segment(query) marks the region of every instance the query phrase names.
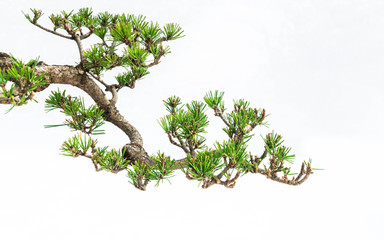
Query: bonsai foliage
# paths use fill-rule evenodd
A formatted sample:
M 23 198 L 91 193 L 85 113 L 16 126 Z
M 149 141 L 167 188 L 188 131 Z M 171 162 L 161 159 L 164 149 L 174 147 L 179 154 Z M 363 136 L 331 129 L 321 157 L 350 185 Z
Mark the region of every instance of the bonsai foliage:
M 14 106 L 20 106 L 26 104 L 29 100 L 33 100 L 34 92 L 42 85 L 47 84 L 43 75 L 44 74 L 38 75 L 35 72 L 36 64 L 38 63 L 37 60 L 31 60 L 25 64 L 21 61 L 17 59 L 12 56 L 8 56 L 7 54 L 1 53 L 0 57 L 8 57 L 12 64 L 8 69 L 0 71 L 0 84 L 1 88 L 0 97 L 7 100 L 7 102 L 12 104 Z M 8 82 L 13 82 L 8 89 L 5 87 Z
M 231 188 L 235 186 L 237 179 L 246 173 L 259 173 L 272 180 L 291 185 L 298 185 L 304 182 L 315 169 L 311 167 L 311 161 L 302 163 L 299 173 L 291 173 L 291 167 L 286 164 L 293 164 L 294 154 L 290 154 L 291 148 L 282 145 L 283 141 L 281 136 L 272 132 L 263 137 L 264 143 L 264 152 L 259 155 L 252 155 L 247 148 L 254 135 L 253 130 L 258 126 L 266 126 L 266 110 L 251 107 L 249 102 L 242 99 L 233 101 L 233 110 L 227 111 L 223 102 L 224 92 L 209 91 L 202 100 L 184 104 L 178 96 L 171 96 L 163 102 L 168 113 L 158 121 L 171 143 L 184 151 L 186 157 L 176 160 L 160 151 L 150 156 L 143 147 L 143 140 L 139 131 L 122 116 L 116 107 L 119 91 L 126 87 L 133 89 L 138 81 L 150 73 L 148 69 L 158 64 L 171 51 L 166 43 L 183 37 L 183 31 L 178 24 L 172 23 L 161 26 L 157 22 L 147 21 L 143 15 L 100 13 L 96 14 L 89 8 L 83 8 L 78 11 L 64 12 L 50 15 L 49 19 L 52 23 L 51 28 L 40 25 L 39 20 L 43 15 L 41 10 L 31 9 L 31 14 L 24 14 L 28 21 L 47 32 L 75 42 L 79 53 L 79 61 L 75 66 L 63 65 L 48 65 L 37 59 L 25 62 L 5 53 L 0 53 L 0 104 L 11 104 L 11 108 L 23 105 L 34 99 L 34 94 L 44 90 L 51 84 L 65 84 L 80 88 L 93 99 L 95 105 L 87 106 L 82 97 L 72 96 L 59 89 L 52 92 L 45 102 L 47 111 L 59 110 L 67 117 L 62 124 L 50 125 L 45 127 L 66 126 L 77 132 L 73 137 L 65 141 L 61 147 L 62 155 L 89 158 L 98 172 L 103 170 L 115 173 L 125 170 L 131 184 L 143 191 L 152 180 L 156 186 L 173 176 L 174 171 L 181 170 L 189 180 L 197 180 L 204 189 L 216 184 Z M 126 134 L 130 141 L 118 149 L 111 149 L 107 146 L 99 146 L 96 136 L 104 133 L 102 126 L 106 121 L 112 123 Z M 211 112 L 222 120 L 227 139 L 206 147 L 204 134 L 209 123 L 207 112 Z M 123 70 L 114 77 L 113 84 L 104 80 L 104 73 L 118 67 Z M 94 34 L 100 40 L 85 50 L 82 42 Z M 107 97 L 106 92 L 111 94 L 111 98 Z

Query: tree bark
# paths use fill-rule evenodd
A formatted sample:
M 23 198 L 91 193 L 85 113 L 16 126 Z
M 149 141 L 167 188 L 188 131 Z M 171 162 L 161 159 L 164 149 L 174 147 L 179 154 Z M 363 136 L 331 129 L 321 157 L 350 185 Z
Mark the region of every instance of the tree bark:
M 104 92 L 88 74 L 83 70 L 80 67 L 67 65 L 48 65 L 43 62 L 39 62 L 36 67 L 35 70 L 38 75 L 43 74 L 46 78 L 48 84 L 37 89 L 36 92 L 40 92 L 47 88 L 51 84 L 65 84 L 80 88 L 82 90 L 87 93 L 104 112 L 103 116 L 106 121 L 110 122 L 119 128 L 128 136 L 130 143 L 124 145 L 122 149 L 125 149 L 125 158 L 129 159 L 132 163 L 137 161 L 141 162 L 145 162 L 150 165 L 157 164 L 150 157 L 143 147 L 143 140 L 141 135 L 137 129 L 123 117 L 115 106 L 115 102 L 113 99 L 109 100 Z M 0 70 L 3 71 L 12 66 L 13 61 L 8 54 L 0 52 Z M 186 165 L 186 158 L 176 160 L 176 165 L 174 169 L 178 169 Z M 12 103 L 8 99 L 3 98 L 0 94 L 0 104 L 8 104 Z
M 103 116 L 106 121 L 110 122 L 122 130 L 128 137 L 130 141 L 130 145 L 142 148 L 143 144 L 143 140 L 138 130 L 122 116 L 114 104 L 114 103 L 109 100 L 103 90 L 88 76 L 86 72 L 79 67 L 67 65 L 47 65 L 43 62 L 39 62 L 36 67 L 35 70 L 38 75 L 43 74 L 46 78 L 48 84 L 43 87 L 37 89 L 36 91 L 42 91 L 51 84 L 65 84 L 77 87 L 87 93 L 104 112 Z M 0 69 L 3 71 L 12 66 L 12 60 L 8 54 L 2 53 L 0 51 Z M 0 97 L 0 104 L 9 104 L 10 102 L 6 99 Z M 135 151 L 131 152 L 131 156 L 136 156 L 140 152 L 144 154 L 145 151 L 138 151 L 134 149 Z M 131 148 L 127 148 L 128 152 Z

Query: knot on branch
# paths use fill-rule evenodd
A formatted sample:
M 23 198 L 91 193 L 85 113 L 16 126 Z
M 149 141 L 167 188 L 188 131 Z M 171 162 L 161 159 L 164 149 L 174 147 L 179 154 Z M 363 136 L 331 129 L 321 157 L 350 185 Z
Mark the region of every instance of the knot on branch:
M 7 54 L 2 52 L 0 52 L 0 69 L 9 67 L 11 66 L 13 61 L 12 61 L 11 57 Z
M 6 53 L 0 52 L 0 58 L 10 58 L 10 56 Z
M 130 165 L 132 165 L 138 162 L 140 163 L 145 162 L 150 165 L 150 166 L 154 164 L 154 163 L 150 158 L 148 154 L 141 145 L 140 145 L 136 143 L 131 143 L 124 145 L 123 149 L 124 153 L 124 158 L 130 161 Z

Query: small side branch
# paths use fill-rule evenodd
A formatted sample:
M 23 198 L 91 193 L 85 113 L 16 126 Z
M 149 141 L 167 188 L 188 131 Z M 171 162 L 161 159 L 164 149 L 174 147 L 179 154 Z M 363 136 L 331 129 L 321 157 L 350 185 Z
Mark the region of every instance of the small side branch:
M 93 31 L 91 30 L 86 34 L 85 35 L 76 33 L 72 28 L 72 27 L 68 22 L 64 24 L 64 28 L 67 32 L 69 35 L 70 36 L 62 34 L 55 31 L 47 28 L 37 23 L 37 21 L 35 22 L 31 22 L 31 23 L 40 28 L 48 32 L 66 39 L 74 40 L 76 43 L 77 44 L 80 56 L 80 61 L 82 64 L 85 60 L 83 52 L 83 47 L 81 41 L 82 40 L 87 38 L 92 35 Z
M 75 34 L 74 33 L 73 38 L 75 41 L 78 47 L 78 49 L 80 56 L 80 61 L 81 67 L 85 61 L 86 61 L 84 56 L 82 43 L 81 40 L 81 36 L 77 34 Z
M 177 135 L 176 136 L 179 142 L 181 147 L 184 151 L 184 152 L 188 154 L 189 152 L 190 154 L 190 152 L 185 142 Z
M 91 159 L 92 162 L 94 166 L 96 171 L 98 172 L 103 170 L 99 165 L 97 161 L 92 158 L 92 155 L 88 154 L 86 154 L 82 156 L 89 158 L 90 159 Z
M 213 109 L 215 112 L 215 116 L 219 116 L 228 128 L 229 126 L 230 128 L 230 125 L 226 119 L 224 118 L 223 113 L 223 109 L 221 109 L 217 106 L 214 106 Z
M 306 163 L 308 164 L 306 166 L 305 163 L 302 163 L 301 171 L 297 177 L 293 177 L 293 178 L 289 180 L 287 175 L 281 176 L 283 177 L 279 177 L 275 174 L 272 174 L 272 172 L 270 169 L 266 170 L 258 168 L 257 168 L 255 172 L 264 175 L 271 180 L 290 185 L 299 185 L 301 184 L 308 179 L 310 174 L 311 174 L 312 170 L 310 163 Z
M 220 178 L 214 178 L 216 177 L 210 178 L 209 180 L 205 180 L 204 179 L 202 188 L 207 188 L 215 184 L 220 184 L 228 188 L 232 188 L 235 186 L 236 182 L 236 181 L 240 176 L 242 171 L 238 170 L 235 176 L 232 179 L 232 175 L 229 173 L 227 173 L 227 176 L 225 181 L 220 180 L 221 176 Z
M 171 137 L 171 133 L 169 133 L 167 134 L 169 139 L 170 143 L 178 147 L 183 148 L 181 144 L 179 144 L 173 140 L 172 135 Z
M 112 85 L 109 89 L 107 88 L 112 94 L 112 99 L 110 101 L 111 104 L 114 105 L 115 105 L 118 99 L 118 95 L 116 87 L 116 85 Z
M 266 148 L 265 149 L 263 153 L 259 159 L 260 159 L 260 161 L 264 159 L 267 155 L 268 152 Z
M 172 170 L 176 170 L 181 169 L 186 167 L 188 163 L 187 160 L 187 158 L 181 158 L 183 159 L 175 160 L 174 168 L 173 166 Z
M 37 23 L 31 23 L 38 27 L 48 32 L 61 37 L 64 38 L 68 39 L 73 40 L 72 36 L 68 36 L 57 32 L 44 27 L 36 22 Z
M 111 85 L 106 84 L 105 82 L 101 80 L 99 76 L 94 75 L 92 72 L 88 71 L 87 74 L 89 74 L 92 78 L 96 80 L 100 83 L 107 88 L 111 87 L 109 86 Z
M 91 29 L 88 33 L 80 36 L 80 40 L 83 40 L 89 37 L 93 34 L 93 32 Z

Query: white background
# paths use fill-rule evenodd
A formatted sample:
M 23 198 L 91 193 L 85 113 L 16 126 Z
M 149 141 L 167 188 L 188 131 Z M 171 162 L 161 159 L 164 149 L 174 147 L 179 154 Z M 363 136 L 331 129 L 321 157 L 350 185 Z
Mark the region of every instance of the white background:
M 56 85 L 37 95 L 38 104 L 32 103 L 3 114 L 10 106 L 0 105 L 0 239 L 251 239 L 384 239 L 384 235 L 380 227 L 384 226 L 383 181 L 384 61 L 384 1 L 357 0 L 229 1 L 164 1 L 159 0 L 145 1 L 51 1 L 1 0 L 0 5 L 0 51 L 10 53 L 27 61 L 38 56 L 48 64 L 74 64 L 79 60 L 75 43 L 40 30 L 26 20 L 21 11 L 27 12 L 31 8 L 41 9 L 46 13 L 41 23 L 51 26 L 47 17 L 52 13 L 90 6 L 96 12 L 126 13 L 141 14 L 161 24 L 176 22 L 184 28 L 186 37 L 169 43 L 172 51 L 159 65 L 149 69 L 151 73 L 132 90 L 121 90 L 118 108 L 143 135 L 145 148 L 151 154 L 161 150 L 175 158 L 183 157 L 183 152 L 171 145 L 156 120 L 167 113 L 161 101 L 172 95 L 179 95 L 184 102 L 201 99 L 208 90 L 226 91 L 225 100 L 228 109 L 232 109 L 232 99 L 243 98 L 251 102 L 252 106 L 267 108 L 269 128 L 258 128 L 249 150 L 255 154 L 261 154 L 261 134 L 274 130 L 284 136 L 286 145 L 291 146 L 297 158 L 294 168 L 299 168 L 302 160 L 313 159 L 313 166 L 326 169 L 313 174 L 303 185 L 295 187 L 273 182 L 260 175 L 247 175 L 239 179 L 234 190 L 216 186 L 203 190 L 179 173 L 172 179 L 172 185 L 165 183 L 156 188 L 152 183 L 146 192 L 139 191 L 129 184 L 125 173 L 96 172 L 88 159 L 61 156 L 59 149 L 62 142 L 74 134 L 65 128 L 44 129 L 43 125 L 61 123 L 65 118 L 58 112 L 44 113 L 44 100 L 51 90 L 64 89 L 75 95 L 83 94 L 74 88 Z M 118 148 L 128 142 L 127 137 L 111 125 L 106 125 L 107 134 L 99 139 L 102 144 Z M 211 123 L 207 137 L 208 145 L 224 138 L 221 122 L 208 110 Z M 113 75 L 106 75 L 106 79 L 113 79 Z

